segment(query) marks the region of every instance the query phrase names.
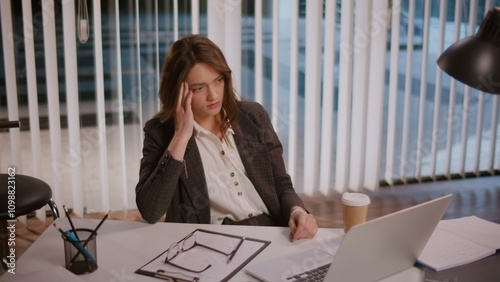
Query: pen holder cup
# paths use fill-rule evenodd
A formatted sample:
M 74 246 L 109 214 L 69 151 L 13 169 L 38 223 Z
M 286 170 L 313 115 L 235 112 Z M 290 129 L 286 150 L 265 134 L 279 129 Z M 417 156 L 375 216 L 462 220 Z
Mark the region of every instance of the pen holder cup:
M 97 257 L 96 240 L 97 234 L 92 235 L 93 230 L 85 228 L 78 228 L 74 231 L 76 231 L 79 241 L 71 241 L 63 236 L 64 244 L 65 262 L 66 268 L 70 271 L 75 274 L 85 274 L 90 273 L 94 271 L 98 268 L 97 263 Z M 72 230 L 68 230 L 67 232 L 72 232 Z

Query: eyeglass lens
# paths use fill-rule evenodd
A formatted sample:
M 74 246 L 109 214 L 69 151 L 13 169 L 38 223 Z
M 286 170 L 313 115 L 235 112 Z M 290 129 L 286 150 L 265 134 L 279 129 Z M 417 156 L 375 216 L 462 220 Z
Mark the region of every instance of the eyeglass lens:
M 197 242 L 196 235 L 192 233 L 182 240 L 171 245 L 167 251 L 167 255 L 165 259 L 165 263 L 166 263 L 184 270 L 196 273 L 202 272 L 211 267 L 211 264 L 209 264 L 201 270 L 194 270 L 187 267 L 181 266 L 171 261 L 178 255 L 182 252 L 186 252 L 198 246 L 203 248 L 208 249 L 227 256 L 231 255 L 237 248 L 229 252 L 225 252 L 201 243 Z

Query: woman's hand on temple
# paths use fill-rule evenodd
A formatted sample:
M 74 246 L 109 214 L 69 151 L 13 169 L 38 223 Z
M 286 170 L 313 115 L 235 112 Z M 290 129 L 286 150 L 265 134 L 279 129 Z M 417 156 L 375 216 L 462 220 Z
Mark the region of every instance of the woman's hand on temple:
M 179 90 L 174 120 L 175 124 L 175 132 L 174 136 L 171 141 L 168 149 L 171 155 L 178 160 L 182 162 L 187 145 L 187 144 L 193 133 L 194 127 L 194 117 L 191 106 L 192 95 L 192 91 L 190 91 L 189 86 L 187 82 L 183 82 Z
M 179 134 L 178 138 L 181 138 L 185 140 L 189 140 L 192 136 L 194 124 L 194 118 L 193 113 L 191 107 L 192 93 L 187 82 L 182 82 L 179 92 L 175 116 L 175 128 L 176 134 Z

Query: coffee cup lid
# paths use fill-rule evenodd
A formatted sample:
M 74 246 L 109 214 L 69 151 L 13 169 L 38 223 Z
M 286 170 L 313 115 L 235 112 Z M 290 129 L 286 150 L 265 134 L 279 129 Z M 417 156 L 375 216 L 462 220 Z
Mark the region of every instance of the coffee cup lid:
M 360 193 L 356 193 L 345 192 L 342 196 L 341 200 L 345 205 L 354 206 L 362 206 L 370 204 L 370 199 L 367 195 Z

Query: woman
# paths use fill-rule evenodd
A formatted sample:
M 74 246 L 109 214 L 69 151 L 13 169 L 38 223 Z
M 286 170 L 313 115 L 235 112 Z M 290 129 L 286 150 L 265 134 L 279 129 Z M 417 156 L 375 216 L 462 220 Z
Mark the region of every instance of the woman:
M 282 154 L 282 147 L 264 108 L 258 102 L 238 101 L 232 85 L 231 72 L 221 51 L 212 41 L 200 35 L 189 35 L 175 42 L 165 57 L 159 94 L 163 107 L 157 115 L 146 123 L 144 128 L 145 136 L 140 171 L 140 178 L 136 188 L 136 202 L 143 218 L 150 223 L 157 222 L 166 212 L 166 221 L 171 222 L 289 226 L 294 239 L 309 238 L 316 234 L 317 226 L 315 218 L 305 210 L 303 203 L 294 190 L 290 177 L 286 172 Z

